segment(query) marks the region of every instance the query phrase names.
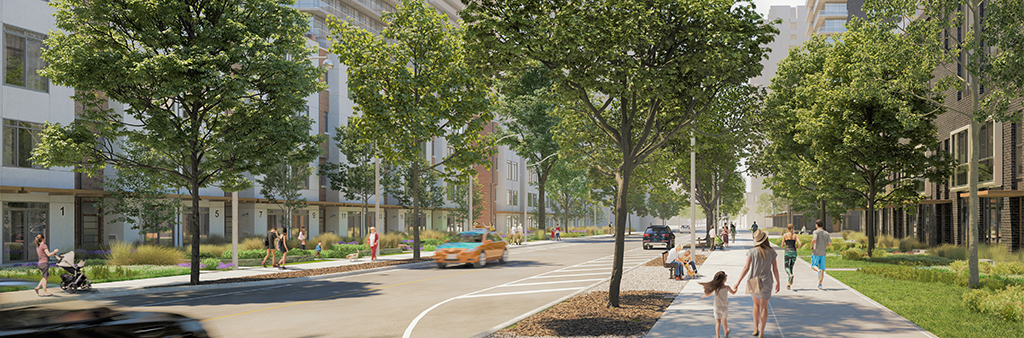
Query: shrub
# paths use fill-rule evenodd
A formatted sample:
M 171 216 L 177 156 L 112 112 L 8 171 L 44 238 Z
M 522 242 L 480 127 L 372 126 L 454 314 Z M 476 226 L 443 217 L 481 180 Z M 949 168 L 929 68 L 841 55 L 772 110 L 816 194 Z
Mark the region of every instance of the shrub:
M 265 250 L 263 239 L 264 241 L 264 237 L 250 237 L 239 243 L 239 251 L 258 250 Z
M 212 258 L 221 257 L 225 251 L 230 252 L 231 248 L 231 244 L 230 243 L 226 244 L 221 244 L 217 245 L 209 244 L 200 244 L 200 258 Z
M 900 251 L 906 252 L 917 249 L 927 249 L 928 245 L 920 242 L 916 238 L 912 237 L 908 237 L 899 241 L 898 247 Z
M 208 259 L 203 259 L 201 262 L 201 268 L 205 270 L 216 270 L 220 264 L 221 262 L 219 259 L 215 258 L 206 258 Z
M 876 248 L 870 253 L 872 253 L 872 257 L 880 258 L 888 256 L 889 254 L 887 251 L 881 248 Z
M 394 231 L 393 232 L 389 232 L 380 236 L 379 244 L 381 248 L 397 248 L 400 243 L 406 236 L 403 232 Z
M 863 273 L 877 275 L 887 278 L 901 280 L 925 282 L 937 282 L 947 284 L 965 286 L 967 285 L 967 277 L 961 274 L 939 269 L 926 269 L 907 266 L 874 266 L 872 267 L 865 267 L 858 269 Z
M 1003 290 L 996 291 L 984 289 L 974 290 L 969 291 L 963 295 L 963 301 L 965 306 L 975 312 L 990 314 L 1007 321 L 1018 322 L 1024 321 L 1024 287 L 1018 286 L 1011 286 Z
M 841 255 L 843 259 L 850 260 L 858 260 L 864 257 L 865 253 L 863 250 L 855 248 L 851 248 L 842 252 Z
M 227 238 L 221 235 L 217 234 L 209 234 L 199 242 L 202 244 L 207 244 L 214 245 L 231 244 L 231 238 Z
M 882 235 L 880 236 L 876 236 L 876 247 L 887 248 L 894 248 L 898 247 L 898 241 L 893 237 L 889 235 Z
M 420 235 L 421 243 L 427 239 L 439 240 L 444 241 L 452 236 L 452 234 L 436 230 L 429 229 L 421 232 Z
M 315 248 L 317 243 L 322 243 L 322 248 L 325 249 L 330 248 L 334 244 L 342 241 L 342 238 L 333 232 L 328 233 L 320 234 L 310 239 L 308 243 L 310 243 L 311 247 Z
M 108 261 L 108 265 L 174 265 L 184 258 L 184 252 L 177 248 L 151 245 L 142 245 L 135 247 L 124 242 L 115 242 L 111 247 L 111 251 Z
M 262 249 L 257 250 L 239 250 L 239 259 L 260 259 L 264 258 L 266 254 L 266 250 Z M 221 258 L 230 259 L 232 254 L 231 250 L 223 252 Z M 280 257 L 280 253 L 276 256 Z
M 995 266 L 992 270 L 992 273 L 998 275 L 1024 275 L 1024 263 L 1018 262 L 997 262 Z
M 967 252 L 966 248 L 950 244 L 944 244 L 939 246 L 928 249 L 927 252 L 930 254 L 949 259 L 956 260 L 965 260 L 967 256 Z
M 111 279 L 112 275 L 111 267 L 107 266 L 93 266 L 91 267 L 87 267 L 86 275 L 89 279 L 93 281 Z
M 867 236 L 862 232 L 853 232 L 848 235 L 848 240 L 853 240 L 857 243 L 866 246 L 867 244 Z
M 291 256 L 311 256 L 315 254 L 315 251 L 311 250 L 307 250 L 301 249 L 295 248 L 297 249 L 290 249 L 287 253 Z
M 845 240 L 849 240 L 850 238 L 849 239 L 850 234 L 854 232 L 855 231 L 849 230 L 844 230 L 842 231 L 841 232 L 842 238 Z
M 435 246 L 440 245 L 445 243 L 445 239 L 428 239 L 421 241 L 424 245 L 430 245 Z
M 358 249 L 361 258 L 369 253 L 369 249 L 365 245 L 359 244 L 336 244 L 331 247 L 332 251 L 337 252 L 338 257 L 328 256 L 326 257 L 333 258 L 343 258 L 350 254 L 356 252 Z

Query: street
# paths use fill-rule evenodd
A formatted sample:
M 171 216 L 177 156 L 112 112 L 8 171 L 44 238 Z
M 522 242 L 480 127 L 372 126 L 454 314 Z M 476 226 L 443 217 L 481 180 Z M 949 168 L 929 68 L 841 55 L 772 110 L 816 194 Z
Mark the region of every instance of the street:
M 109 299 L 110 305 L 124 310 L 167 311 L 203 320 L 204 327 L 216 337 L 466 337 L 475 335 L 610 276 L 614 240 L 608 237 L 584 239 L 568 239 L 561 243 L 534 247 L 512 247 L 509 263 L 503 264 L 491 263 L 480 269 L 462 266 L 439 269 L 432 265 L 351 276 L 254 288 L 244 287 L 204 291 L 153 294 Z M 640 236 L 633 236 L 626 239 L 625 269 L 640 265 L 658 256 L 661 250 L 640 250 Z

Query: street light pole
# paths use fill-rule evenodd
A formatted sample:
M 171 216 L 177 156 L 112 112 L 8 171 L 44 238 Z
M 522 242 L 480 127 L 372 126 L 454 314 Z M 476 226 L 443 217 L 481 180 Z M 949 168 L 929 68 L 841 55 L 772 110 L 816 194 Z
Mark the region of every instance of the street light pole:
M 690 194 L 691 222 L 690 226 L 691 244 L 691 252 L 695 254 L 696 253 L 695 248 L 696 237 L 695 228 L 696 223 L 695 204 L 695 138 L 691 132 L 690 144 L 691 148 L 690 158 L 691 162 L 690 167 Z
M 375 219 L 373 223 L 373 227 L 376 227 L 377 223 L 377 220 L 382 218 L 382 215 L 380 213 L 380 202 L 381 198 L 380 185 L 380 160 L 379 156 L 375 156 L 374 160 L 375 162 Z M 376 146 L 375 148 L 375 155 L 376 153 Z

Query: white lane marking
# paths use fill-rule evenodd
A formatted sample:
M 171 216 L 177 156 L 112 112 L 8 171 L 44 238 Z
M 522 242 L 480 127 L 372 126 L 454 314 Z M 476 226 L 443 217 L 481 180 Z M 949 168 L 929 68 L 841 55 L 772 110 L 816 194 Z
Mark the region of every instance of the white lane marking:
M 212 295 L 197 297 L 190 297 L 182 299 L 154 303 L 137 306 L 135 307 L 147 307 L 180 302 L 189 301 L 208 298 L 224 296 L 242 293 L 261 291 L 269 289 L 291 286 L 291 284 L 281 284 L 281 285 L 262 287 L 255 289 L 250 289 L 233 292 L 225 293 L 221 293 Z
M 582 276 L 597 275 L 607 275 L 610 273 L 608 272 L 602 272 L 600 273 L 589 273 L 581 274 L 559 275 L 551 275 L 539 276 L 527 277 L 530 278 L 551 278 L 572 277 Z
M 607 278 L 599 278 L 595 279 L 583 279 L 579 280 L 557 281 L 548 282 L 526 283 L 507 285 L 502 286 L 504 287 L 511 287 L 526 286 L 543 285 L 563 283 L 587 282 L 601 281 Z
M 496 296 L 501 296 L 522 294 L 539 293 L 548 292 L 571 291 L 582 289 L 584 287 L 576 287 L 574 288 L 545 289 L 540 290 L 522 291 L 501 293 L 489 294 L 485 294 L 465 296 L 457 297 L 460 298 L 476 298 Z
M 450 301 L 464 297 L 473 295 L 491 290 L 497 288 L 513 284 L 533 278 L 535 276 L 531 276 L 510 282 L 476 291 L 460 296 L 450 298 L 432 306 L 419 314 L 408 326 L 403 335 L 403 338 L 409 338 L 417 323 L 432 310 Z M 593 262 L 597 259 L 575 265 L 563 268 L 561 269 L 566 269 L 578 266 L 584 264 Z M 632 251 L 637 249 L 633 249 Z M 559 270 L 555 270 L 554 272 Z
M 772 306 L 768 302 L 769 309 L 771 312 L 772 316 L 776 323 L 777 329 L 782 338 L 785 338 L 785 336 L 781 326 L 774 312 L 774 310 Z

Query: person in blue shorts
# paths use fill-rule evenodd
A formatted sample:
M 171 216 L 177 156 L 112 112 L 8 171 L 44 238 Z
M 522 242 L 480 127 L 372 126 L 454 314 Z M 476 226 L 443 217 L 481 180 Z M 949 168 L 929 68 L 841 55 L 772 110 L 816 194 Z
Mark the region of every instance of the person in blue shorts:
M 318 241 L 318 243 L 316 247 L 315 248 L 315 257 L 316 259 L 320 259 L 322 257 L 320 257 L 322 249 L 322 241 Z
M 816 229 L 813 233 L 811 247 L 812 245 L 812 269 L 817 272 L 819 281 L 818 290 L 822 290 L 822 283 L 825 272 L 825 264 L 827 248 L 831 243 L 831 240 L 828 232 L 823 229 L 823 221 L 819 219 L 815 221 Z

